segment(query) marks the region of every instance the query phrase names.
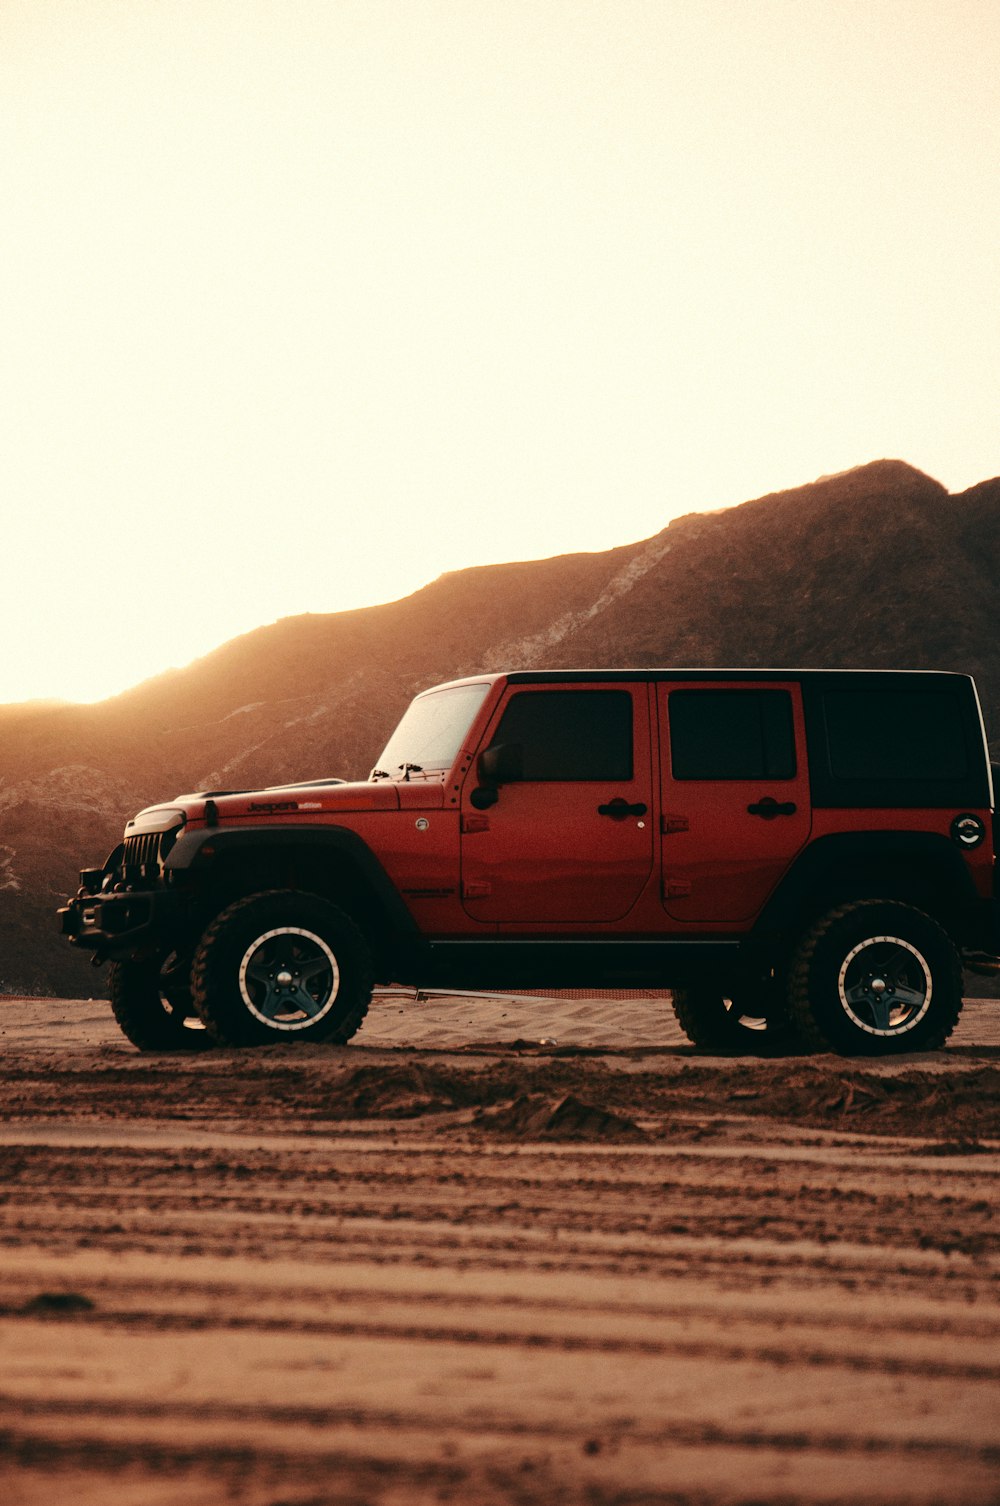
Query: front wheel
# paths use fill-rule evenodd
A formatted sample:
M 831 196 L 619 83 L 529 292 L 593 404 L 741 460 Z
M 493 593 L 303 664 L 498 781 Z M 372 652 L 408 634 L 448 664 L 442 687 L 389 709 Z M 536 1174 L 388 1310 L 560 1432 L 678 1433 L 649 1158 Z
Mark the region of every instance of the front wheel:
M 167 958 L 131 959 L 110 963 L 109 994 L 112 1011 L 120 1028 L 129 1041 L 142 1052 L 196 1051 L 211 1047 L 215 1043 L 195 1013 L 187 988 L 178 986 L 172 966 L 176 960 L 172 954 Z
M 318 895 L 291 891 L 268 891 L 240 899 L 223 910 L 206 930 L 195 952 L 192 974 L 194 1004 L 209 1033 L 221 1045 L 240 1046 L 301 1041 L 344 1043 L 357 1031 L 367 1012 L 373 988 L 372 962 L 367 942 L 355 922 L 343 911 Z
M 961 965 L 956 948 L 940 925 L 922 911 L 897 901 L 868 900 L 847 904 L 826 914 L 801 940 L 791 964 L 789 998 L 792 1017 L 805 1038 L 817 1048 L 847 1055 L 881 1055 L 936 1049 L 949 1037 L 958 1020 L 962 1005 Z

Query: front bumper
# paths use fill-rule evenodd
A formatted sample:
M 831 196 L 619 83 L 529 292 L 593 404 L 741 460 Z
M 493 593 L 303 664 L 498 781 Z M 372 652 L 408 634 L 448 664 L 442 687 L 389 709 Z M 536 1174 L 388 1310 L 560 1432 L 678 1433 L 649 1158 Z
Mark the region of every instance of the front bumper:
M 95 952 L 95 961 L 126 958 L 149 948 L 164 948 L 176 933 L 181 914 L 180 896 L 164 889 L 141 892 L 79 894 L 58 912 L 62 933 L 72 945 Z

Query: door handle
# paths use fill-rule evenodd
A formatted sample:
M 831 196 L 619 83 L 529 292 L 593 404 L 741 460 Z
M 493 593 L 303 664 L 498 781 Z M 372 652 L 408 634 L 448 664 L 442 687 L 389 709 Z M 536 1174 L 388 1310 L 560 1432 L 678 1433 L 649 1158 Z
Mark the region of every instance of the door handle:
M 748 813 L 769 820 L 781 816 L 792 816 L 797 812 L 797 805 L 793 802 L 778 803 L 774 798 L 769 796 L 747 806 Z
M 623 797 L 617 797 L 608 803 L 597 806 L 597 813 L 618 821 L 623 820 L 631 816 L 640 817 L 646 814 L 647 806 L 643 803 L 630 804 Z

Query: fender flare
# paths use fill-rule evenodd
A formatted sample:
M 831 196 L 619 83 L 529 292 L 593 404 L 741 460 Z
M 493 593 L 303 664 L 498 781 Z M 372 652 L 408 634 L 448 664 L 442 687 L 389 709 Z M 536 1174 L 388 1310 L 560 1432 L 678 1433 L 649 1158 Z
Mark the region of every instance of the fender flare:
M 193 872 L 209 869 L 218 857 L 251 853 L 272 848 L 325 851 L 343 860 L 361 876 L 381 906 L 391 927 L 400 934 L 418 936 L 418 927 L 381 863 L 366 843 L 352 829 L 334 826 L 310 827 L 282 824 L 235 829 L 209 828 L 183 832 L 165 860 L 165 868 L 175 872 Z
M 918 868 L 933 872 L 942 890 L 947 892 L 949 908 L 979 903 L 980 897 L 961 853 L 947 837 L 939 833 L 890 830 L 870 830 L 863 832 L 828 834 L 810 843 L 796 859 L 766 903 L 753 928 L 754 935 L 785 930 L 797 922 L 808 907 L 809 896 L 821 890 L 834 875 L 848 866 L 854 867 L 862 884 L 866 869 L 874 862 L 898 862 L 904 877 Z

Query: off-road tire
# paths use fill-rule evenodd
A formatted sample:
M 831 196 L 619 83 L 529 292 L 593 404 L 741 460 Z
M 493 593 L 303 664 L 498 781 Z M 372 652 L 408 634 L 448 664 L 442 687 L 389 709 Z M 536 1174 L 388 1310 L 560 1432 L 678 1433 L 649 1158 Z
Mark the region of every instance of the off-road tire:
M 250 1046 L 304 1041 L 343 1044 L 355 1034 L 367 1014 L 374 982 L 370 948 L 360 928 L 343 910 L 317 894 L 291 890 L 270 890 L 247 896 L 229 905 L 208 926 L 195 951 L 192 970 L 192 994 L 196 1010 L 214 1040 L 222 1046 Z
M 949 936 L 935 920 L 917 908 L 899 902 L 874 899 L 845 904 L 823 916 L 801 939 L 790 966 L 789 1003 L 792 1020 L 805 1040 L 816 1049 L 847 1055 L 886 1055 L 941 1048 L 956 1026 L 962 1007 L 962 976 L 959 955 Z
M 774 982 L 734 990 L 733 995 L 724 995 L 720 989 L 702 985 L 673 989 L 671 1001 L 674 1015 L 688 1039 L 699 1048 L 727 1054 L 769 1055 L 776 1051 L 786 1050 L 796 1042 L 796 1033 L 779 996 L 779 986 Z
M 112 1012 L 123 1034 L 142 1052 L 198 1051 L 211 1047 L 216 1043 L 193 1012 L 193 1006 L 187 1010 L 179 1006 L 175 991 L 173 1001 L 164 986 L 161 969 L 162 958 L 113 961 L 110 966 L 109 993 Z

